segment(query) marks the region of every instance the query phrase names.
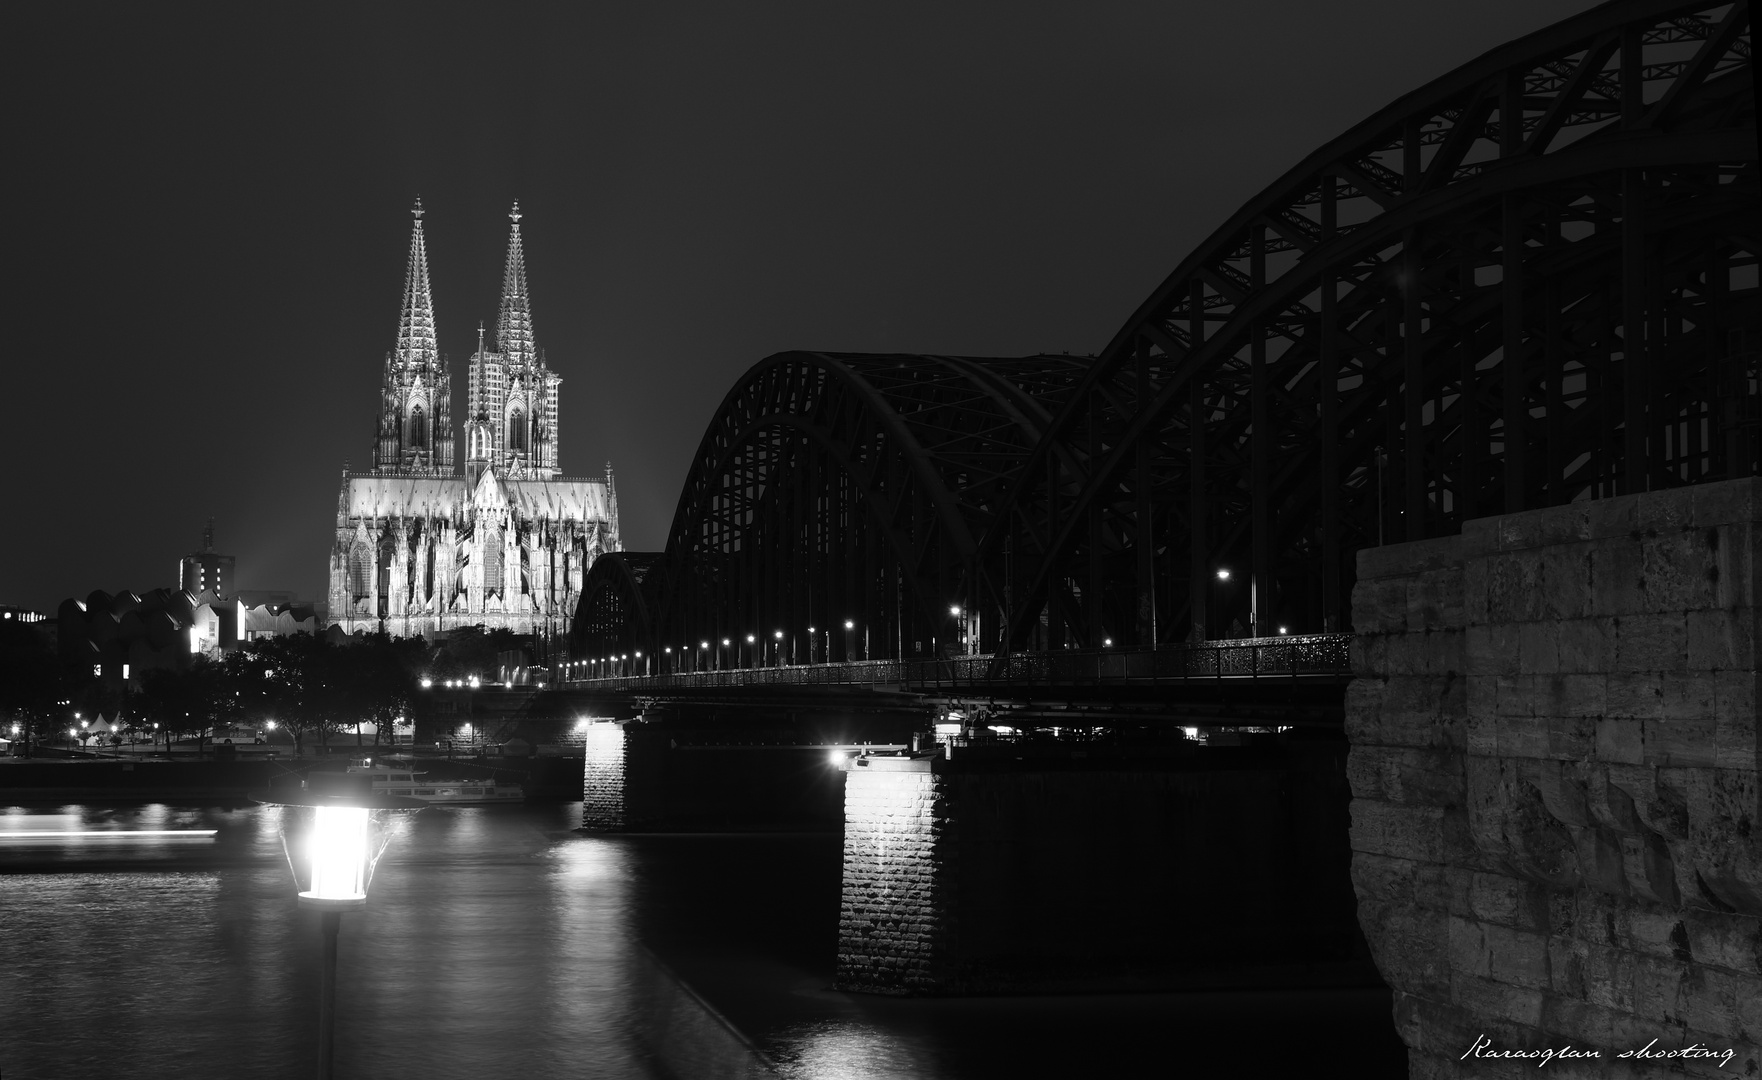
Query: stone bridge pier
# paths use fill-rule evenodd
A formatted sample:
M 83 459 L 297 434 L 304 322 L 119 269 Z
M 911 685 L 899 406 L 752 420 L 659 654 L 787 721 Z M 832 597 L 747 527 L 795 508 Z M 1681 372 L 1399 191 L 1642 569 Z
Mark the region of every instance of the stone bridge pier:
M 1347 696 L 1353 878 L 1360 920 L 1379 970 L 1394 992 L 1394 1021 L 1409 1050 L 1411 1077 L 1757 1075 L 1762 1063 L 1762 813 L 1758 805 L 1757 626 L 1762 484 L 1746 479 L 1470 521 L 1460 536 L 1364 550 L 1353 600 L 1355 678 Z M 1483 1038 L 1498 1050 L 1593 1049 L 1601 1056 L 1549 1063 L 1465 1054 Z M 1689 1051 L 1698 1044 L 1719 1056 L 1621 1057 L 1625 1051 Z
M 1376 979 L 1356 927 L 1347 868 L 1345 746 L 1339 741 L 1286 741 L 1267 735 L 1262 745 L 1145 747 L 1137 751 L 1034 754 L 1028 747 L 962 747 L 943 755 L 856 758 L 847 766 L 837 983 L 840 989 L 906 995 L 1122 991 L 1195 987 L 1365 984 Z

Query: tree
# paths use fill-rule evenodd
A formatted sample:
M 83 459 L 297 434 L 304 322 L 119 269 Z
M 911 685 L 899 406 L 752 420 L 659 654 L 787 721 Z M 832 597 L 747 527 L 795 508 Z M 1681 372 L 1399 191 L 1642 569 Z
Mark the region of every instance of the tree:
M 195 735 L 199 755 L 204 751 L 207 732 L 223 718 L 233 714 L 236 708 L 236 697 L 223 666 L 202 656 L 196 656 L 186 670 L 152 668 L 144 674 L 136 705 L 145 719 L 157 723 L 165 735 L 167 754 L 171 751 L 174 738 L 180 735 Z
M 5 734 L 11 738 L 10 724 L 17 723 L 23 744 L 22 753 L 28 757 L 32 744 L 51 728 L 68 695 L 66 683 L 55 656 L 41 634 L 16 620 L 0 620 L 0 715 L 9 718 Z

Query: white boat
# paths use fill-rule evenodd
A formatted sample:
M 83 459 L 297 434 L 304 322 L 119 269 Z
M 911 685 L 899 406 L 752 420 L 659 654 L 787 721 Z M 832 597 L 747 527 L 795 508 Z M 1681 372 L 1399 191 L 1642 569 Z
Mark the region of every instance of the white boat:
M 526 794 L 521 786 L 492 780 L 454 779 L 429 779 L 427 774 L 399 764 L 382 763 L 375 765 L 369 758 L 351 762 L 347 770 L 350 774 L 366 774 L 370 777 L 373 792 L 416 799 L 435 804 L 458 805 L 523 802 Z

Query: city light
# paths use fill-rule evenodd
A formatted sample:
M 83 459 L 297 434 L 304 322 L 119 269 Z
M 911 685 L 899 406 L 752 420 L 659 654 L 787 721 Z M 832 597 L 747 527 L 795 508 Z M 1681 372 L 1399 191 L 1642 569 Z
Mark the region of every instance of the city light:
M 962 608 L 958 605 L 951 605 L 949 609 L 949 614 L 952 616 L 957 617 L 962 613 Z
M 420 681 L 420 685 L 425 689 L 432 687 L 432 678 L 425 676 Z
M 783 631 L 780 629 L 774 631 L 774 637 L 780 641 L 783 637 Z
M 746 637 L 746 640 L 748 644 L 754 643 L 756 639 L 754 634 L 749 633 Z
M 1104 647 L 1111 647 L 1113 644 L 1113 639 L 1109 637 L 1104 639 Z
M 1227 568 L 1219 568 L 1216 572 L 1217 579 L 1221 581 L 1228 581 L 1231 577 L 1231 571 Z
M 854 629 L 854 621 L 847 619 L 844 623 L 844 627 L 847 631 Z
M 1282 625 L 1278 627 L 1278 633 L 1282 635 L 1287 634 L 1288 631 L 1286 626 Z

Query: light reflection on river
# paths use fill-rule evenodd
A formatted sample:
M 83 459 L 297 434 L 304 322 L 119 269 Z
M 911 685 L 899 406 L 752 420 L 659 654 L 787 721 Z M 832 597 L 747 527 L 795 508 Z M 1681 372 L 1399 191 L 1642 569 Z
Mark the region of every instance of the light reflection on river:
M 149 807 L 129 809 L 71 807 L 54 811 L 0 810 L 0 870 L 55 869 L 0 876 L 0 1006 L 6 1017 L 0 1067 L 7 1078 L 308 1076 L 316 1015 L 315 921 L 298 906 L 276 828 L 280 807 L 228 810 Z M 337 1061 L 340 1076 L 483 1077 L 641 1076 L 649 1074 L 639 1017 L 626 1015 L 625 967 L 639 952 L 628 939 L 629 854 L 618 843 L 572 834 L 579 806 L 435 809 L 398 821 L 365 909 L 345 915 L 339 950 Z M 148 829 L 218 829 L 206 845 L 177 839 L 126 845 L 108 831 Z M 80 828 L 93 834 L 61 842 L 7 840 L 23 830 Z
M 485 1078 L 639 1077 L 704 1075 L 667 1056 L 684 1040 L 700 1040 L 702 1055 L 739 1058 L 739 1044 L 678 1026 L 682 1013 L 654 1008 L 658 956 L 793 1078 L 961 1080 L 986 1076 L 1222 1075 L 1263 1054 L 1260 1042 L 1271 1031 L 1292 1048 L 1329 1041 L 1345 1050 L 1360 1076 L 1404 1075 L 1404 1056 L 1389 1024 L 1387 992 L 1132 995 L 1126 997 L 906 1000 L 838 994 L 828 988 L 835 953 L 840 855 L 838 836 L 645 835 L 608 837 L 578 834 L 580 804 L 429 809 L 398 821 L 364 909 L 344 915 L 339 953 L 337 1072 L 338 1077 Z M 153 807 L 0 808 L 0 1073 L 7 1079 L 302 1077 L 311 1074 L 317 1009 L 315 917 L 298 907 L 277 831 L 279 810 Z M 212 840 L 161 838 L 127 844 L 118 831 L 217 829 Z M 18 840 L 22 831 L 89 830 L 80 840 Z

